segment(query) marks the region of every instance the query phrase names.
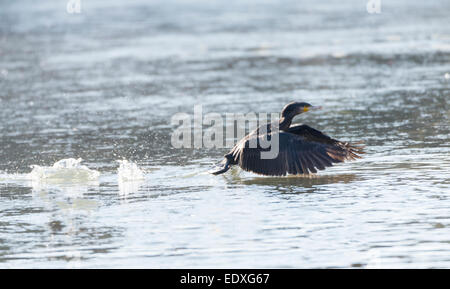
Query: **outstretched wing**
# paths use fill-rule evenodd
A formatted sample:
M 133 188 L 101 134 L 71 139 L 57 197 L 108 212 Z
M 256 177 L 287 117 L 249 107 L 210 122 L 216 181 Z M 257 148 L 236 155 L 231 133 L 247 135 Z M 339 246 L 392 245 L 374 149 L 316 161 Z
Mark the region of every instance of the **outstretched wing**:
M 319 132 L 315 130 L 310 134 L 313 136 L 309 139 L 301 135 L 283 131 L 269 133 L 269 139 L 271 140 L 275 137 L 279 137 L 279 153 L 274 159 L 264 159 L 260 153 L 270 151 L 270 148 L 263 148 L 260 144 L 261 140 L 266 136 L 251 135 L 237 146 L 232 152 L 234 160 L 242 169 L 264 175 L 280 176 L 288 174 L 303 174 L 316 173 L 317 169 L 322 170 L 334 164 L 359 157 L 353 149 L 353 147 L 327 137 Z M 317 140 L 312 140 L 315 131 L 322 135 L 321 137 L 316 133 Z M 256 143 L 254 138 L 257 138 Z
M 363 142 L 350 143 L 348 142 L 342 142 L 332 138 L 313 128 L 307 125 L 299 125 L 291 126 L 288 130 L 288 132 L 302 137 L 308 141 L 326 144 L 334 146 L 334 147 L 342 149 L 346 152 L 346 159 L 353 160 L 357 158 L 362 158 L 357 154 L 364 154 L 363 147 L 364 149 Z
M 303 125 L 293 125 L 286 131 L 293 134 L 299 135 L 305 138 L 306 140 L 318 142 L 320 143 L 333 144 L 337 143 L 338 141 L 307 125 L 301 124 Z

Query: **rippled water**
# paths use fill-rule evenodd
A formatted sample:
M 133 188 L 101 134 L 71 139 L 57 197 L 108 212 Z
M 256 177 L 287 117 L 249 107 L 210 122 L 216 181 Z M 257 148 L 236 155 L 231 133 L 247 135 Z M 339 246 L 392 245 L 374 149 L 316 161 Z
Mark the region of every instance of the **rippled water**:
M 166 268 L 189 267 L 421 267 L 450 267 L 450 148 L 449 144 L 450 56 L 450 1 L 382 1 L 382 14 L 367 14 L 365 1 L 221 1 L 82 1 L 81 14 L 67 14 L 65 1 L 3 1 L 0 6 L 0 267 L 145 267 Z M 364 140 L 368 152 L 362 160 L 335 166 L 313 177 L 261 177 L 235 169 L 219 177 L 206 173 L 228 149 L 175 149 L 170 146 L 171 115 L 177 112 L 192 113 L 194 105 L 202 103 L 204 112 L 277 112 L 292 99 L 324 106 L 323 112 L 303 114 L 298 119 L 336 138 L 349 141 Z M 66 160 L 55 178 L 51 167 L 59 160 Z M 33 176 L 31 165 L 48 173 L 46 178 Z M 84 169 L 100 173 L 90 179 Z

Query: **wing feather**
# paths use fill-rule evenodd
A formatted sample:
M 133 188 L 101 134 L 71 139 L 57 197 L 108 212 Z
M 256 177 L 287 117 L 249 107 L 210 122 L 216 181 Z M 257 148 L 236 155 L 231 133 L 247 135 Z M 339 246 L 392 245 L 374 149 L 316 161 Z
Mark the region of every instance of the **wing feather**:
M 356 158 L 360 158 L 359 154 L 363 153 L 363 147 L 337 141 L 306 125 L 292 127 L 288 131 L 272 132 L 259 136 L 254 133 L 249 135 L 235 146 L 230 153 L 231 159 L 243 169 L 249 171 L 264 175 L 280 176 L 288 174 L 304 174 L 315 173 L 328 167 L 333 166 L 333 163 L 338 163 L 347 160 L 352 160 Z M 261 153 L 270 150 L 270 148 L 263 148 L 259 145 L 262 138 L 279 137 L 279 153 L 275 159 L 261 159 Z M 256 147 L 250 147 L 250 143 L 255 143 L 253 138 L 257 138 Z

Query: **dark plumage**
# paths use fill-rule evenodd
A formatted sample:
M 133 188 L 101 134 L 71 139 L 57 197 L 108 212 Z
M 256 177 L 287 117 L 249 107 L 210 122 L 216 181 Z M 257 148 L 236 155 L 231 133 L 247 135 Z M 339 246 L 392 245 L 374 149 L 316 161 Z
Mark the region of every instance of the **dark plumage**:
M 240 140 L 225 157 L 221 163 L 221 167 L 210 173 L 218 175 L 225 172 L 229 169 L 231 165 L 238 165 L 244 170 L 264 175 L 278 176 L 315 173 L 333 165 L 333 163 L 337 163 L 360 158 L 359 154 L 363 154 L 363 147 L 355 145 L 360 143 L 351 144 L 333 139 L 319 131 L 306 125 L 297 125 L 291 126 L 292 120 L 295 116 L 309 110 L 319 109 L 305 102 L 292 102 L 285 106 L 282 111 L 277 130 L 274 122 L 261 126 Z M 279 153 L 274 159 L 265 159 L 261 158 L 261 152 L 270 151 L 270 147 L 264 149 L 265 145 L 260 145 L 260 141 L 264 139 L 269 141 L 274 137 L 279 137 Z

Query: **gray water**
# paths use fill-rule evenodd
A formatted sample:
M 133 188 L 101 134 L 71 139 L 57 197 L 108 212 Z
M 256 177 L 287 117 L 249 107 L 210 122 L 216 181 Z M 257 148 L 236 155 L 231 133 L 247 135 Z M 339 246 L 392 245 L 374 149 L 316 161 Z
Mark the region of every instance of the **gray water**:
M 450 92 L 450 1 L 381 1 L 381 14 L 368 14 L 365 1 L 158 1 L 81 1 L 81 14 L 66 13 L 66 1 L 50 1 L 0 1 L 0 268 L 17 267 L 61 268 L 134 267 L 159 268 L 201 267 L 286 268 L 412 268 L 450 267 L 450 148 L 449 144 Z M 365 142 L 367 152 L 361 160 L 337 165 L 312 177 L 263 177 L 235 169 L 219 177 L 205 173 L 227 152 L 226 148 L 200 149 L 175 149 L 170 144 L 170 137 L 175 128 L 169 121 L 176 112 L 192 113 L 194 105 L 203 104 L 204 113 L 255 112 L 279 112 L 284 105 L 294 100 L 320 105 L 325 109 L 299 116 L 296 122 L 304 122 L 340 140 Z M 101 173 L 97 180 L 69 180 L 49 182 L 30 179 L 31 165 L 46 167 L 67 158 L 82 158 L 84 165 Z M 144 174 L 144 179 L 120 183 L 117 170 L 121 159 L 136 163 Z

